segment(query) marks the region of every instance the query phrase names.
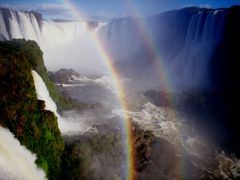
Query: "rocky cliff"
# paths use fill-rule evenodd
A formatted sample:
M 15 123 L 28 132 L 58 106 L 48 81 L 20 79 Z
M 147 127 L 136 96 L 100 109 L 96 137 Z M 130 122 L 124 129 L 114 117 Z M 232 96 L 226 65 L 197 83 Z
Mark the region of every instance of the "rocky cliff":
M 57 179 L 61 169 L 61 158 L 64 148 L 64 143 L 58 127 L 57 119 L 53 112 L 45 110 L 45 102 L 37 99 L 33 78 L 31 72 L 32 69 L 45 68 L 43 64 L 39 66 L 39 64 L 43 63 L 41 51 L 36 43 L 32 41 L 17 40 L 17 41 L 0 42 L 0 125 L 10 130 L 20 142 L 23 145 L 37 155 L 36 164 L 45 171 L 49 179 Z

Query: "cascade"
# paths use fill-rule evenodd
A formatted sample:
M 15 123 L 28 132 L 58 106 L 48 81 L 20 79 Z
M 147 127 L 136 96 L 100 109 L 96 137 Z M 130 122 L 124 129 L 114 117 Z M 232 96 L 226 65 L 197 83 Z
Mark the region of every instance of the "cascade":
M 206 10 L 198 12 L 192 14 L 190 22 L 188 26 L 185 41 L 181 50 L 175 57 L 169 66 L 169 73 L 172 81 L 177 88 L 187 89 L 211 89 L 211 85 L 209 79 L 210 76 L 209 71 L 209 64 L 211 57 L 214 52 L 215 48 L 221 40 L 224 27 L 226 12 L 223 10 Z
M 47 49 L 64 44 L 74 39 L 79 37 L 80 35 L 84 35 L 88 26 L 87 22 L 78 22 L 44 21 L 40 15 L 36 13 L 32 12 L 20 12 L 8 9 L 0 8 L 0 40 L 6 40 L 23 38 L 27 40 L 35 40 L 39 44 L 42 49 Z
M 22 180 L 29 180 L 33 179 L 38 180 L 43 180 L 45 179 L 45 175 L 43 171 L 44 170 L 39 169 L 35 163 L 36 157 L 36 156 L 29 151 L 23 146 L 20 143 L 9 130 L 4 128 L 0 127 L 0 173 L 1 177 L 0 179 Z
M 58 116 L 57 109 L 57 107 L 55 103 L 52 99 L 46 86 L 44 82 L 37 72 L 33 70 L 32 71 L 32 75 L 34 80 L 35 90 L 36 88 L 37 97 L 40 101 L 41 100 L 45 101 L 45 110 L 48 110 L 54 112 L 56 116 Z
M 88 126 L 86 126 L 82 121 L 84 120 L 78 120 L 82 118 L 81 117 L 77 118 L 67 118 L 61 117 L 57 111 L 57 107 L 55 103 L 52 99 L 47 88 L 45 83 L 36 71 L 32 70 L 32 74 L 34 81 L 34 83 L 38 99 L 41 100 L 45 101 L 45 110 L 48 110 L 53 112 L 57 118 L 58 122 L 58 125 L 60 130 L 63 135 L 80 134 L 85 133 L 83 132 L 87 131 Z
M 196 89 L 201 90 L 207 90 L 211 89 L 209 66 L 213 53 L 215 53 L 215 49 L 222 41 L 228 10 L 224 9 L 219 9 L 215 10 L 211 9 L 195 8 L 186 8 L 181 10 L 171 11 L 151 17 L 139 19 L 129 18 L 125 18 L 114 20 L 105 26 L 99 31 L 105 43 L 115 59 L 117 60 L 123 74 L 138 81 L 143 71 L 145 73 L 143 78 L 150 77 L 148 80 L 144 79 L 144 82 L 151 82 L 153 87 L 156 86 L 156 81 L 150 78 L 156 76 L 154 73 L 154 63 L 163 65 L 165 75 L 171 83 L 172 88 L 185 91 Z M 145 23 L 140 23 L 137 21 L 142 21 Z M 158 67 L 155 69 L 162 69 Z M 135 74 L 131 72 L 137 72 Z
M 220 9 L 214 10 L 210 9 L 192 8 L 186 8 L 182 10 L 171 11 L 151 17 L 139 19 L 135 18 L 126 18 L 116 19 L 102 26 L 94 27 L 114 59 L 120 61 L 125 61 L 122 66 L 128 68 L 124 68 L 122 73 L 133 79 L 138 79 L 139 75 L 142 71 L 149 73 L 144 77 L 154 77 L 156 74 L 148 74 L 154 71 L 152 68 L 155 59 L 161 59 L 161 64 L 165 64 L 164 68 L 167 76 L 175 89 L 183 88 L 183 90 L 201 88 L 206 89 L 211 88 L 208 79 L 210 78 L 209 70 L 209 66 L 211 58 L 217 45 L 221 42 L 228 10 Z M 93 64 L 102 68 L 99 58 L 98 52 L 96 52 L 87 28 L 89 24 L 87 22 L 45 21 L 40 18 L 35 13 L 20 12 L 4 9 L 0 9 L 0 25 L 1 29 L 0 34 L 1 39 L 23 38 L 36 40 L 39 44 L 44 53 L 45 63 L 50 70 L 55 70 L 58 63 L 67 68 L 71 68 L 75 64 L 81 61 L 82 65 L 78 71 L 85 71 L 93 72 Z M 152 82 L 155 87 L 155 80 L 149 80 L 150 84 Z M 145 21 L 142 24 L 136 21 Z
M 212 11 L 201 11 L 193 14 L 190 21 L 186 37 L 186 42 L 189 43 L 195 41 L 195 42 L 199 42 L 208 41 L 218 43 L 220 39 L 222 34 L 224 22 L 225 17 L 226 13 L 224 10 L 216 10 Z

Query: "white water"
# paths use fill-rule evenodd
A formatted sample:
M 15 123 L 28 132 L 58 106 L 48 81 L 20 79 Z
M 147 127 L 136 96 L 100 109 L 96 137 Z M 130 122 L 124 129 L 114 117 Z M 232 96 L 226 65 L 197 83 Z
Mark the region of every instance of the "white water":
M 52 99 L 46 86 L 46 85 L 42 79 L 36 71 L 32 70 L 32 74 L 37 95 L 37 98 L 41 100 L 45 101 L 45 106 L 46 104 L 45 110 L 48 110 L 54 112 L 58 120 L 58 125 L 61 132 L 64 135 L 81 134 L 87 131 L 88 126 L 84 124 L 84 120 L 79 117 L 71 117 L 65 118 L 60 116 L 57 111 L 57 107 L 55 103 Z
M 48 48 L 47 49 L 56 47 L 69 42 L 80 37 L 85 34 L 88 28 L 88 26 L 86 22 L 59 22 L 47 21 L 43 21 L 43 25 L 41 35 L 41 41 L 43 41 L 39 44 L 44 48 Z
M 71 75 L 68 79 L 69 84 L 57 84 L 64 87 L 75 86 L 80 86 L 95 85 L 101 87 L 102 87 L 113 92 L 113 93 L 117 93 L 115 87 L 113 78 L 110 76 L 103 76 L 96 78 L 91 78 L 84 75 L 77 76 L 73 75 Z M 127 78 L 122 78 L 117 80 L 121 82 L 120 83 L 125 85 L 126 84 L 131 82 L 131 80 Z
M 14 138 L 13 134 L 7 129 L 0 127 L 0 179 L 3 180 L 41 180 L 45 179 L 45 175 L 43 171 L 44 170 L 39 169 L 35 163 L 36 157 L 36 156 L 29 151 L 23 146 L 22 146 L 16 138 Z
M 114 82 L 112 78 L 109 76 L 103 76 L 98 78 L 92 79 L 85 76 L 80 77 L 79 75 L 79 77 L 72 75 L 71 77 L 73 80 L 73 82 L 79 82 L 86 85 L 89 84 L 93 84 L 103 87 L 112 91 L 114 91 L 114 86 L 113 82 Z
M 145 130 L 151 130 L 156 137 L 161 137 L 167 140 L 177 147 L 176 150 L 179 156 L 183 156 L 184 152 L 185 151 L 192 156 L 191 161 L 196 167 L 201 168 L 210 172 L 220 173 L 219 179 L 239 179 L 240 175 L 240 160 L 222 152 L 218 152 L 207 139 L 197 134 L 191 126 L 183 119 L 176 115 L 175 111 L 168 108 L 158 107 L 148 102 L 141 107 L 138 111 L 128 111 L 127 113 L 131 116 L 133 120 L 137 122 L 140 127 Z M 122 116 L 122 110 L 116 110 L 112 112 L 118 116 Z M 212 163 L 214 162 L 217 168 L 212 169 L 211 165 L 206 164 L 211 162 Z M 208 162 L 204 165 L 200 164 L 203 162 Z M 184 150 L 183 152 L 182 147 Z
M 8 10 L 9 15 L 0 10 L 0 24 L 1 30 L 0 34 L 6 39 L 10 40 L 16 38 L 14 39 L 22 38 L 28 40 L 35 40 L 43 48 L 49 48 L 61 45 L 70 41 L 76 38 L 86 30 L 87 26 L 87 22 L 64 22 L 44 21 L 41 19 L 38 20 L 41 21 L 42 25 L 38 24 L 37 17 L 33 13 L 23 12 L 19 12 L 12 10 Z M 9 21 L 9 32 L 7 31 L 8 27 L 5 21 Z
M 103 24 L 99 23 L 99 25 L 91 30 L 89 30 L 88 26 L 88 22 L 80 21 L 69 22 L 65 22 L 47 21 L 43 20 L 32 13 L 19 12 L 12 10 L 8 10 L 7 13 L 0 9 L 0 40 L 4 40 L 17 39 L 35 40 L 39 45 L 43 53 L 45 64 L 47 66 L 48 70 L 55 71 L 61 68 L 74 68 L 80 72 L 91 73 L 95 73 L 102 74 L 106 72 L 106 68 L 102 60 L 93 38 L 92 32 L 97 31 Z M 38 23 L 39 20 L 41 24 Z
M 224 19 L 226 14 L 223 10 L 217 10 L 213 11 L 205 12 L 200 12 L 192 15 L 188 28 L 186 39 L 186 43 L 207 42 L 205 41 L 212 42 L 218 42 L 221 38 L 221 37 L 223 30 L 221 27 L 223 27 L 224 23 Z
M 34 80 L 35 90 L 36 88 L 37 97 L 40 101 L 41 100 L 45 101 L 45 105 L 46 105 L 45 109 L 50 111 L 54 112 L 56 116 L 58 116 L 57 109 L 57 107 L 55 103 L 52 99 L 44 82 L 41 77 L 40 77 L 36 71 L 32 70 L 32 75 Z

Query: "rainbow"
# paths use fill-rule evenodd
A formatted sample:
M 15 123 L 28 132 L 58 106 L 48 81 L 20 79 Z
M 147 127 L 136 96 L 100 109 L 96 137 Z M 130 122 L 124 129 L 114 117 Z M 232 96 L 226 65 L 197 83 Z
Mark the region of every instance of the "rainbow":
M 129 117 L 127 112 L 128 108 L 128 104 L 126 100 L 126 97 L 124 89 L 122 84 L 121 83 L 119 74 L 116 68 L 113 63 L 112 58 L 110 54 L 107 50 L 104 45 L 101 41 L 97 34 L 93 32 L 93 33 L 90 34 L 91 38 L 95 45 L 101 57 L 101 58 L 104 62 L 113 80 L 114 87 L 117 93 L 117 96 L 121 109 L 123 109 L 122 113 L 124 130 L 125 130 L 124 134 L 125 140 L 124 144 L 126 152 L 127 158 L 125 173 L 123 178 L 128 180 L 132 180 L 136 179 L 135 168 L 135 164 L 133 142 L 133 138 L 131 126 L 131 122 L 129 121 Z M 68 0 L 63 1 L 74 14 L 78 20 L 84 20 L 84 15 L 80 13 L 79 9 L 73 4 Z
M 152 38 L 151 33 L 147 27 L 148 27 L 145 23 L 143 19 L 144 18 L 139 18 L 137 17 L 141 17 L 140 10 L 138 10 L 131 0 L 124 0 L 125 5 L 128 10 L 133 14 L 135 21 L 134 21 L 136 26 L 139 29 L 142 36 L 145 42 L 145 47 L 151 54 L 152 59 L 157 71 L 159 79 L 159 83 L 161 87 L 161 89 L 165 97 L 168 97 L 170 101 L 169 107 L 173 110 L 172 114 L 176 120 L 177 119 L 177 115 L 176 111 L 174 111 L 175 107 L 175 103 L 174 99 L 171 94 L 171 93 L 173 89 L 171 86 L 170 82 L 171 82 L 167 75 L 166 69 L 167 69 L 160 55 L 159 48 L 155 45 L 153 37 Z M 183 179 L 185 176 L 184 172 L 187 171 L 183 168 L 185 167 L 183 158 L 180 158 L 178 162 L 175 162 L 180 165 L 179 174 Z M 176 147 L 179 153 L 183 154 L 181 146 L 182 146 L 180 141 L 176 143 Z
M 123 139 L 125 140 L 124 144 L 125 152 L 127 156 L 126 162 L 126 168 L 123 175 L 122 179 L 130 180 L 134 180 L 137 178 L 135 168 L 136 170 L 135 163 L 135 153 L 133 145 L 134 144 L 133 139 L 131 123 L 129 120 L 128 110 L 129 110 L 128 104 L 126 100 L 127 99 L 125 93 L 124 87 L 121 83 L 120 78 L 118 71 L 112 62 L 113 59 L 104 44 L 97 35 L 97 34 L 93 32 L 89 34 L 96 48 L 99 53 L 101 58 L 105 64 L 109 72 L 109 75 L 112 77 L 115 90 L 117 92 L 117 96 L 119 105 L 122 110 L 123 124 Z M 170 105 L 174 110 L 174 103 L 173 99 L 170 94 L 167 94 L 172 90 L 171 86 L 170 81 L 167 76 L 167 74 L 164 62 L 161 57 L 159 50 L 156 45 L 150 31 L 142 18 L 137 17 L 141 17 L 140 11 L 136 7 L 131 0 L 123 0 L 127 9 L 133 14 L 136 18 L 133 18 L 135 24 L 144 40 L 144 45 L 150 54 L 152 62 L 156 68 L 157 76 L 159 80 L 156 84 L 160 85 L 162 91 L 166 96 L 170 98 Z M 63 0 L 63 1 L 78 20 L 83 20 L 84 22 L 85 16 L 77 7 L 68 0 Z M 183 161 L 178 163 L 183 164 Z M 181 167 L 185 167 L 182 164 Z M 175 112 L 173 115 L 176 116 Z M 183 172 L 182 170 L 179 171 Z
M 152 62 L 156 68 L 157 76 L 158 78 L 159 76 L 159 80 L 156 84 L 160 85 L 161 89 L 164 93 L 171 92 L 172 88 L 171 87 L 170 81 L 168 78 L 166 70 L 167 69 L 160 55 L 159 48 L 157 48 L 157 47 L 152 36 L 150 35 L 152 34 L 145 23 L 144 18 L 138 18 L 141 17 L 140 10 L 138 10 L 136 5 L 133 4 L 133 1 L 129 0 L 125 0 L 123 1 L 126 7 L 131 13 L 133 17 L 135 25 L 138 29 L 144 41 L 145 49 L 147 49 L 150 54 Z M 172 103 L 171 106 L 173 106 L 173 101 L 172 98 L 170 103 Z M 164 95 L 168 96 L 167 94 Z

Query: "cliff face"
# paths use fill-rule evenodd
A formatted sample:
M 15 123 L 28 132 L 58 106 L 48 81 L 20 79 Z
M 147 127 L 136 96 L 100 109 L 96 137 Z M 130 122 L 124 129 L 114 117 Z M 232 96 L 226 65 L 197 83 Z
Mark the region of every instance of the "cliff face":
M 0 125 L 7 128 L 19 139 L 20 143 L 37 155 L 36 164 L 43 169 L 44 169 L 50 179 L 56 179 L 60 171 L 61 161 L 61 157 L 64 147 L 64 143 L 59 131 L 56 117 L 52 112 L 44 110 L 45 102 L 37 100 L 34 84 L 31 72 L 32 68 L 38 70 L 44 67 L 42 59 L 42 54 L 39 48 L 35 42 L 31 41 L 18 40 L 16 41 L 1 42 L 0 45 Z M 42 67 L 38 65 L 42 63 Z
M 59 111 L 72 108 L 77 103 L 71 100 L 67 100 L 60 94 L 59 94 L 55 85 L 51 79 L 49 77 L 48 72 L 44 64 L 43 58 L 43 54 L 37 43 L 34 41 L 28 40 L 30 41 L 21 40 L 17 40 L 13 39 L 15 40 L 2 42 L 3 45 L 11 48 L 17 51 L 19 51 L 19 53 L 23 55 L 27 58 L 28 62 L 33 70 L 35 70 L 41 77 L 44 81 L 49 91 L 50 95 L 53 99 L 58 107 Z
M 161 85 L 161 73 L 163 73 L 171 83 L 172 89 L 180 91 L 204 90 L 211 91 L 218 90 L 219 86 L 224 87 L 220 80 L 229 81 L 231 78 L 231 71 L 236 63 L 233 57 L 237 57 L 233 49 L 238 49 L 239 45 L 239 34 L 237 30 L 239 26 L 239 18 L 240 10 L 239 6 L 229 8 L 222 9 L 186 8 L 167 12 L 157 15 L 145 18 L 127 18 L 117 19 L 102 27 L 99 32 L 106 47 L 116 61 L 116 64 L 122 74 L 138 81 L 140 85 L 143 83 L 146 89 L 158 86 L 164 85 L 163 81 Z

